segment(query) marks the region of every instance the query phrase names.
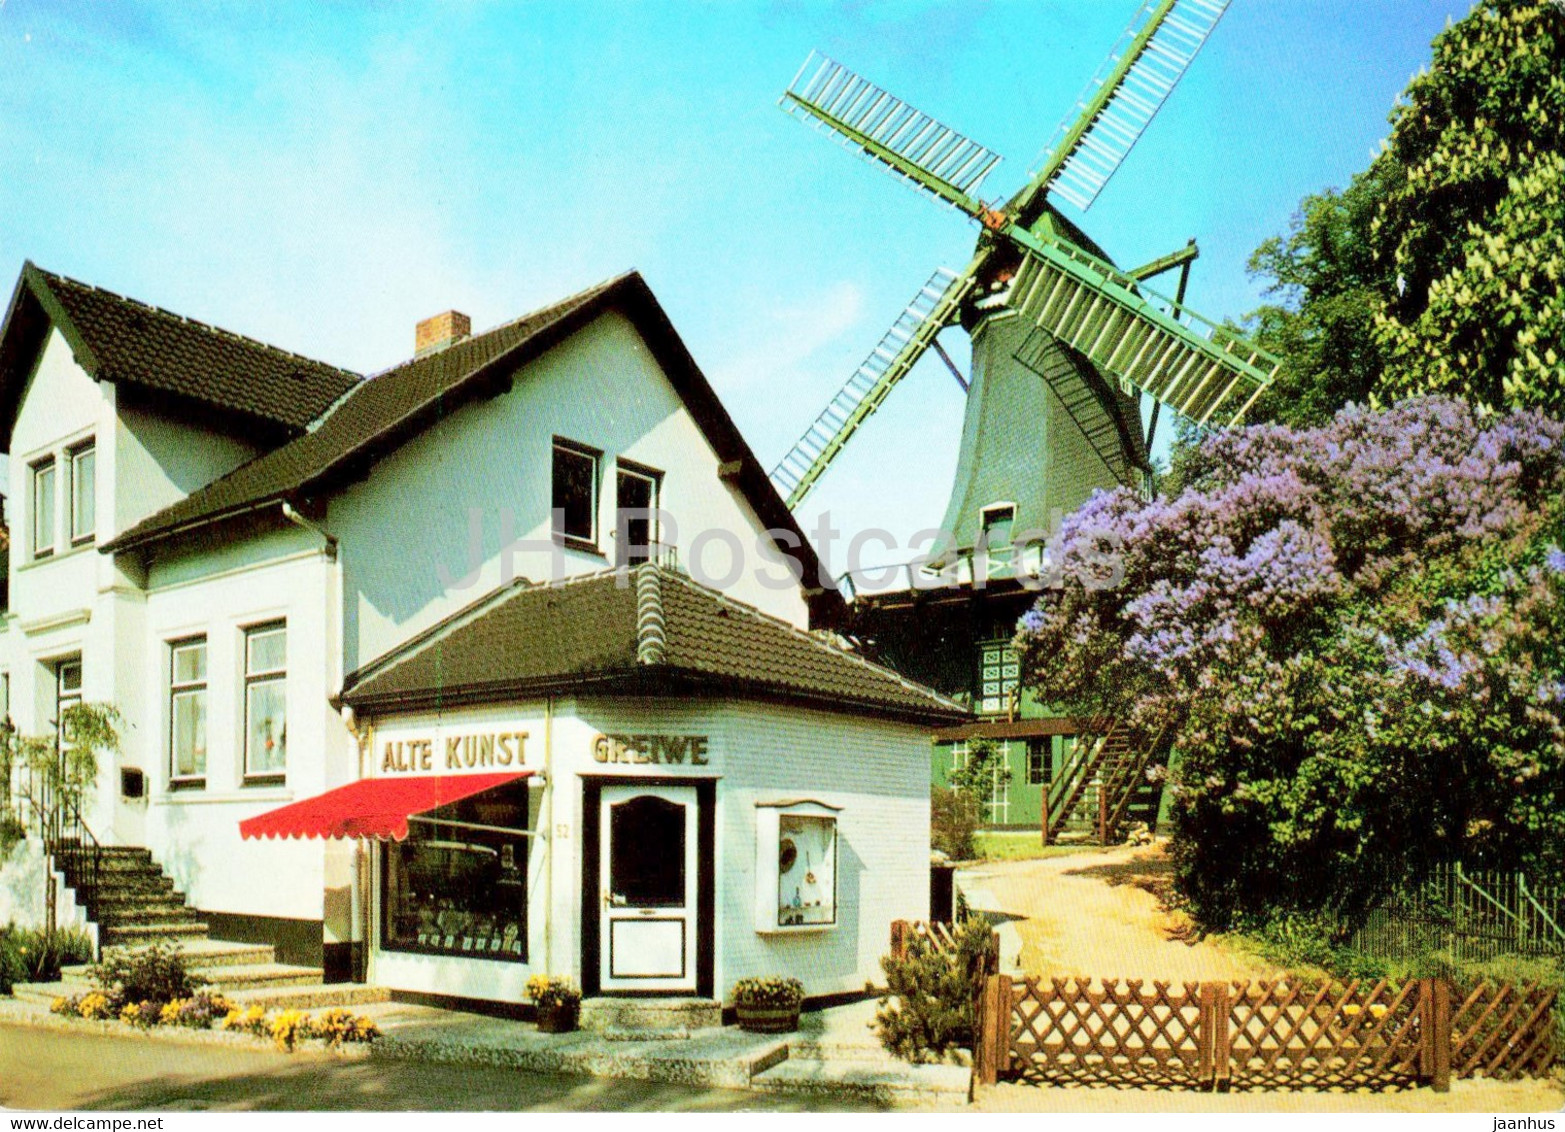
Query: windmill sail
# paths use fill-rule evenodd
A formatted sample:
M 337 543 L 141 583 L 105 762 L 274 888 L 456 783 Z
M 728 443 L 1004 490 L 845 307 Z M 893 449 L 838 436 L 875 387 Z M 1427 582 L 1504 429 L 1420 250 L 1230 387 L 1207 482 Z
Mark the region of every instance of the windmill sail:
M 1060 240 L 1037 240 L 1025 253 L 1010 290 L 1006 303 L 1032 321 L 1042 333 L 1056 337 L 1098 366 L 1201 425 L 1236 423 L 1278 371 L 1279 359 L 1236 334 L 1159 295 L 1100 260 Z
M 799 504 L 849 439 L 919 359 L 941 329 L 956 319 L 961 304 L 975 282 L 971 268 L 959 275 L 941 267 L 930 278 L 858 369 L 771 473 L 771 479 L 791 510 Z
M 1047 190 L 1086 211 L 1122 163 L 1209 36 L 1226 9 L 1229 0 L 1150 0 L 1140 9 L 1121 40 L 1077 101 L 1077 114 L 1058 129 L 1038 178 Z
M 983 179 L 1001 160 L 997 154 L 911 106 L 819 52 L 812 52 L 778 104 L 791 115 L 834 132 L 848 148 L 859 150 L 923 190 L 976 216 L 984 207 L 974 197 Z

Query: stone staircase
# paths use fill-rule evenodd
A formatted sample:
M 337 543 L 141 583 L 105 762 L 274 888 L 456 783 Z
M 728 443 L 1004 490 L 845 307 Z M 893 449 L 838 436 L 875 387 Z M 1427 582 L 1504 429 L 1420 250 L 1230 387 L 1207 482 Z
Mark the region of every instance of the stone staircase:
M 322 968 L 279 963 L 272 945 L 210 939 L 208 929 L 145 847 L 113 846 L 101 848 L 96 872 L 91 877 L 67 865 L 64 876 L 90 920 L 97 924 L 100 946 L 106 951 L 143 948 L 159 941 L 171 942 L 184 957 L 186 968 L 204 982 L 204 989 L 220 992 L 244 1006 L 311 1008 L 385 1001 L 389 996 L 385 990 L 356 984 L 324 985 Z M 63 968 L 61 982 L 16 985 L 13 993 L 17 999 L 48 1003 L 60 995 L 71 996 L 94 989 L 89 965 Z M 65 853 L 56 859 L 69 863 L 74 856 Z

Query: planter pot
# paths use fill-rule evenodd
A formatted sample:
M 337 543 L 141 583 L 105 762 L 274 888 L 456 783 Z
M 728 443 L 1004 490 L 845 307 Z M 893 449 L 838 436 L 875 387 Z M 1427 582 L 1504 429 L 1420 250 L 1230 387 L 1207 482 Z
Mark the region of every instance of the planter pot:
M 557 1007 L 550 1009 L 538 1009 L 537 1014 L 537 1030 L 544 1033 L 559 1034 L 576 1031 L 579 1017 L 579 1007 L 575 1005 Z
M 776 1033 L 791 1032 L 797 1030 L 800 1012 L 798 1007 L 752 1007 L 736 1003 L 736 1013 L 740 1028 L 748 1032 L 765 1033 Z

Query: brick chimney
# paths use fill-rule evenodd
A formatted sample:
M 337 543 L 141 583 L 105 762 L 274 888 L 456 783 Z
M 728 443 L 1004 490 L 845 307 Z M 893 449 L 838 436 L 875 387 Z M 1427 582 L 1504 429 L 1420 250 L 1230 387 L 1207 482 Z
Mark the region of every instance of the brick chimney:
M 415 356 L 423 355 L 468 337 L 471 332 L 470 316 L 454 310 L 450 310 L 419 322 L 416 327 Z

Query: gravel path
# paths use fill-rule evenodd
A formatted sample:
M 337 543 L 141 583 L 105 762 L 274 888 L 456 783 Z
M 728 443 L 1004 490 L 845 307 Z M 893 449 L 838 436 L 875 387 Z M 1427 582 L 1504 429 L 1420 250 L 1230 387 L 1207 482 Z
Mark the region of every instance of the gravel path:
M 1181 914 L 1164 911 L 1155 892 L 1168 890 L 1172 868 L 1162 846 L 1135 848 L 1125 846 L 1040 859 L 994 862 L 962 870 L 963 885 L 977 887 L 985 896 L 980 906 L 1016 918 L 1023 970 L 1033 975 L 1159 979 L 1173 982 L 1267 977 L 1278 973 L 1259 959 L 1231 951 L 1209 940 L 1190 940 L 1189 923 Z

